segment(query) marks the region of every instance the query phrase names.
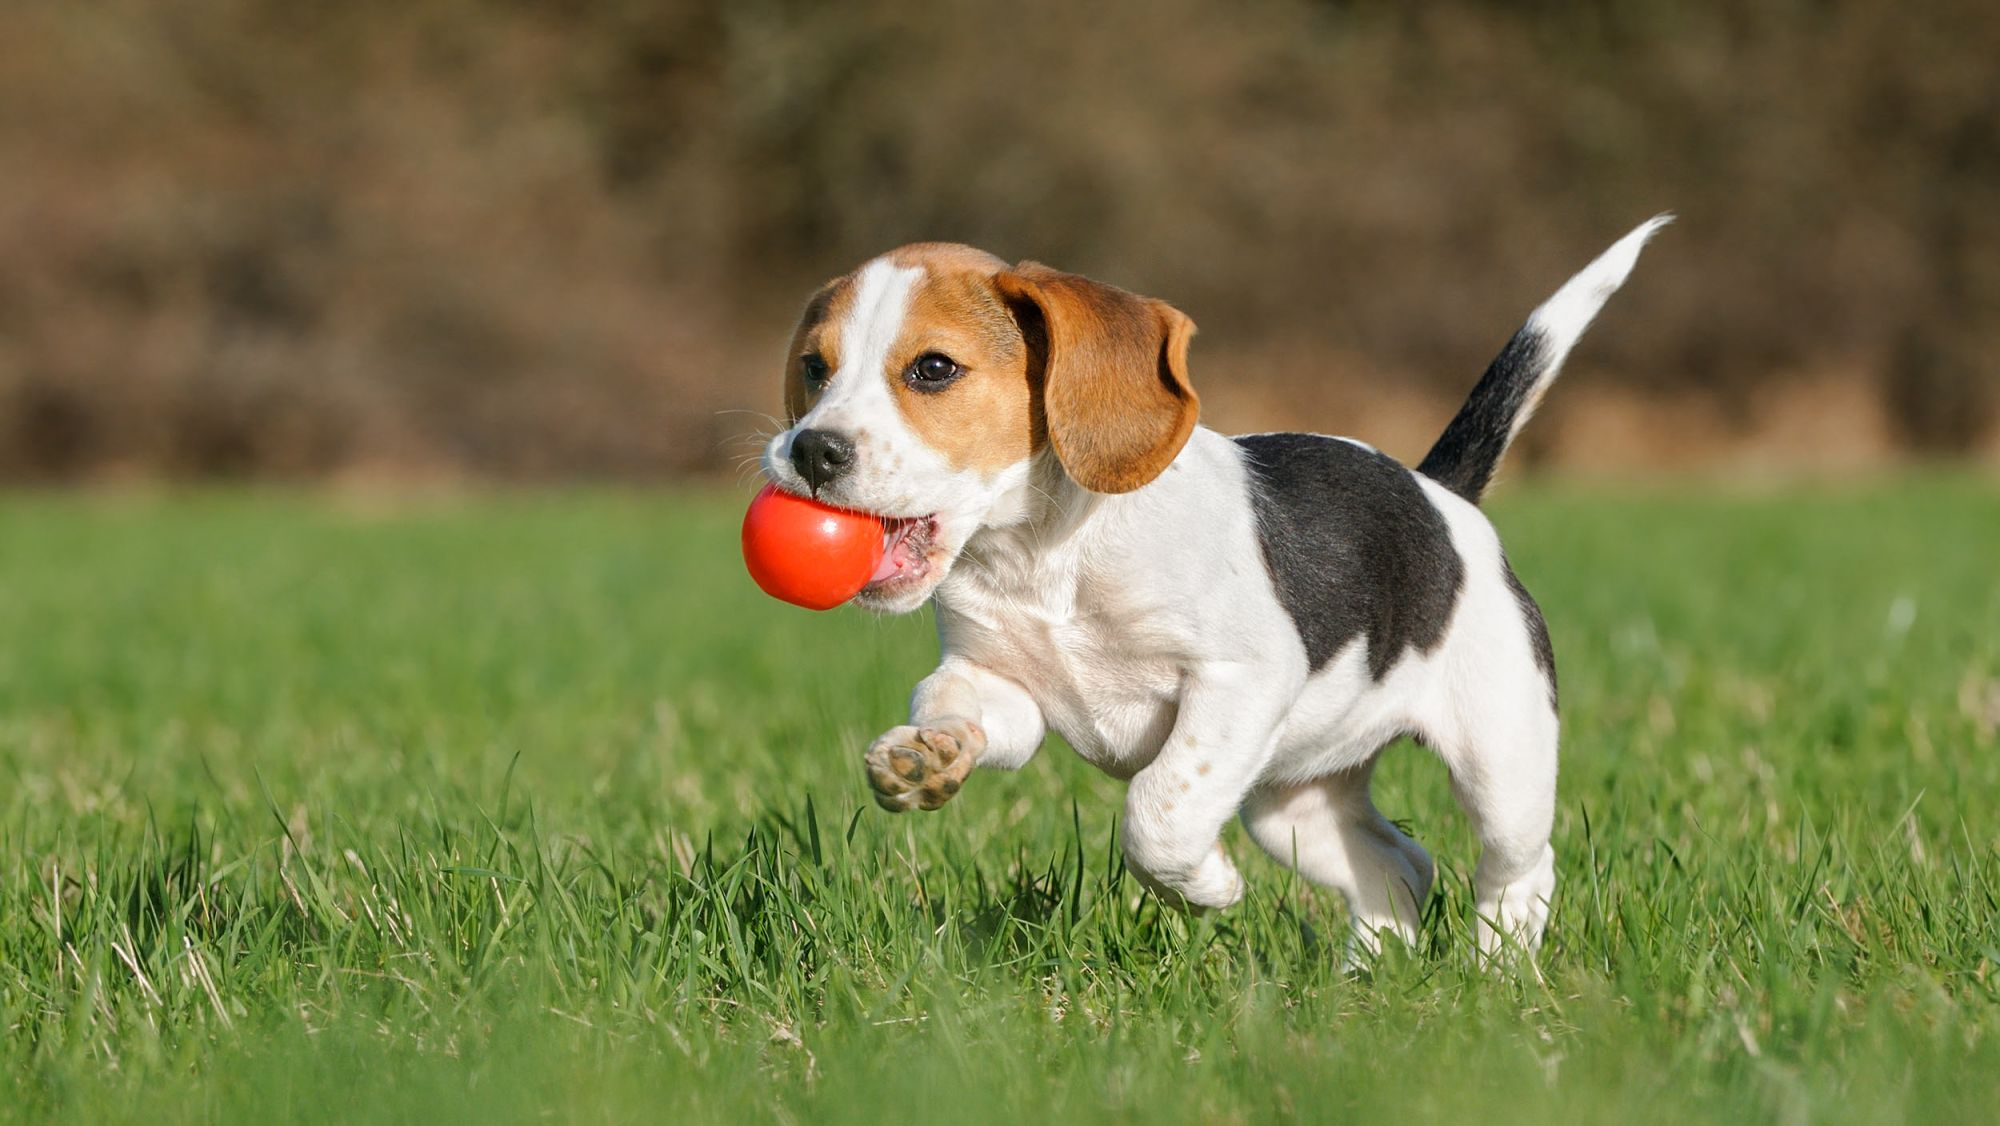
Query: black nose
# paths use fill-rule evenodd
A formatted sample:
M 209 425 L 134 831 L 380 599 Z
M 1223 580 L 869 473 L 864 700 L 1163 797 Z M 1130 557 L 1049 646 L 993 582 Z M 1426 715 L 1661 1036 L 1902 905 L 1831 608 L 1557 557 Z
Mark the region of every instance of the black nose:
M 795 434 L 791 447 L 792 464 L 814 492 L 837 479 L 851 467 L 855 457 L 855 445 L 846 437 L 832 431 L 809 429 Z

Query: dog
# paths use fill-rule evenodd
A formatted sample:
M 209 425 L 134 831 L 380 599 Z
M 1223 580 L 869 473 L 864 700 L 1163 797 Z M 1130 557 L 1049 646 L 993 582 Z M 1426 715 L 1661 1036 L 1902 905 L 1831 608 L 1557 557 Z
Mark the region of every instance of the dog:
M 1299 432 L 1229 437 L 1200 426 L 1188 355 L 1195 324 L 1170 304 L 1033 262 L 1016 265 L 962 244 L 913 243 L 871 260 L 812 295 L 792 337 L 783 388 L 789 424 L 763 448 L 762 470 L 778 488 L 883 518 L 886 553 L 856 603 L 886 613 L 934 603 L 942 660 L 914 689 L 908 724 L 893 727 L 868 747 L 864 765 L 877 802 L 888 811 L 941 808 L 976 767 L 1019 769 L 1054 729 L 1088 762 L 1128 783 L 1119 835 L 1130 872 L 1171 905 L 1190 910 L 1227 908 L 1242 896 L 1243 880 L 1219 839 L 1232 816 L 1271 857 L 1346 898 L 1357 945 L 1373 953 L 1387 934 L 1413 944 L 1435 871 L 1429 854 L 1373 806 L 1369 780 L 1381 749 L 1406 735 L 1440 755 L 1482 847 L 1474 878 L 1481 952 L 1538 948 L 1557 881 L 1550 839 L 1556 798 L 1558 721 L 1555 667 L 1546 624 L 1478 504 L 1504 453 L 1555 379 L 1566 356 L 1669 214 L 1629 232 L 1539 306 L 1496 358 L 1414 471 L 1361 441 Z

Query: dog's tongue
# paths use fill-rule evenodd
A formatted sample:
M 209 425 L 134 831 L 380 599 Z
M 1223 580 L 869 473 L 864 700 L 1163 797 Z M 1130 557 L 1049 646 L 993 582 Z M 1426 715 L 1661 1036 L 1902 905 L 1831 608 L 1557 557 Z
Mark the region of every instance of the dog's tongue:
M 898 574 L 912 566 L 914 562 L 908 547 L 908 537 L 915 524 L 903 521 L 888 532 L 889 541 L 881 559 L 868 581 L 872 584 L 881 582 Z

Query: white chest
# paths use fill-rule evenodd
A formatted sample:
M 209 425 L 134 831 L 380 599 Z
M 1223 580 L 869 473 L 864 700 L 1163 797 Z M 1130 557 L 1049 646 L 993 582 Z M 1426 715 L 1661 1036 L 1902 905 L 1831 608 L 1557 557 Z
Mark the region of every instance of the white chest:
M 946 652 L 959 654 L 1022 685 L 1035 700 L 1050 727 L 1062 735 L 1083 758 L 1116 777 L 1128 777 L 1151 761 L 1174 727 L 1181 684 L 1177 645 L 1148 643 L 1146 623 L 1117 606 L 1058 582 L 1025 589 L 1010 584 L 1004 589 L 969 574 L 939 607 L 940 636 Z

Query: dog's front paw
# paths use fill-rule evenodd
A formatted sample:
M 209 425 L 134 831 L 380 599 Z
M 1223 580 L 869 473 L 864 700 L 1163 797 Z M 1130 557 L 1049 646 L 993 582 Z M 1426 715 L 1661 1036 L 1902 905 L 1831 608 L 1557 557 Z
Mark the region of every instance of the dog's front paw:
M 892 813 L 914 809 L 937 810 L 956 795 L 985 745 L 985 734 L 977 724 L 963 720 L 941 720 L 926 726 L 899 726 L 882 735 L 870 746 L 864 761 L 877 804 Z

